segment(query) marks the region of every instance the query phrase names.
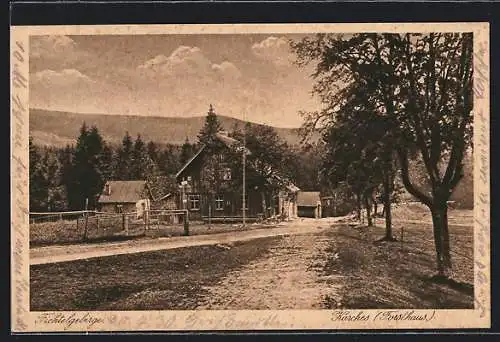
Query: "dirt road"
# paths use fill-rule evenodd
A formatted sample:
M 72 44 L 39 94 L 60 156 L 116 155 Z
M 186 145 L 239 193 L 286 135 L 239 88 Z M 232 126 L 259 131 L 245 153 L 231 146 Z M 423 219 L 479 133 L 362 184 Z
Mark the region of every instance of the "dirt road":
M 326 293 L 330 296 L 336 292 L 339 282 L 330 282 L 326 277 L 322 276 L 323 264 L 326 260 L 324 255 L 327 245 L 327 237 L 321 234 L 307 234 L 305 235 L 292 235 L 284 238 L 265 255 L 241 268 L 229 273 L 218 283 L 206 289 L 208 293 L 196 309 L 217 310 L 254 310 L 271 309 L 275 310 L 286 309 L 321 309 Z
M 90 244 L 82 244 L 59 246 L 55 246 L 32 248 L 30 251 L 30 264 L 33 265 L 62 262 L 116 255 L 145 252 L 186 247 L 230 243 L 230 242 L 250 240 L 263 237 L 307 234 L 327 229 L 343 218 L 311 219 L 301 219 L 281 223 L 272 228 L 255 230 L 245 230 L 218 234 L 181 237 L 146 239 L 131 240 L 127 241 Z

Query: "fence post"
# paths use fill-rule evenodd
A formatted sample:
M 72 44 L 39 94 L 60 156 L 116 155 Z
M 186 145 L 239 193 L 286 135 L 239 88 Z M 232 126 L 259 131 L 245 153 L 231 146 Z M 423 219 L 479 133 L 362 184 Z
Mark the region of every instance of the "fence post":
M 85 217 L 85 222 L 84 233 L 83 240 L 85 241 L 87 240 L 88 226 L 88 213 L 86 210 L 84 215 Z
M 185 211 L 184 224 L 184 235 L 187 236 L 189 235 L 189 219 L 188 210 Z
M 401 228 L 401 250 L 403 250 L 403 246 L 404 230 L 404 225 L 402 225 Z
M 125 231 L 125 235 L 128 236 L 128 231 L 127 226 L 129 225 L 126 225 L 126 217 L 124 213 L 122 213 L 122 230 Z

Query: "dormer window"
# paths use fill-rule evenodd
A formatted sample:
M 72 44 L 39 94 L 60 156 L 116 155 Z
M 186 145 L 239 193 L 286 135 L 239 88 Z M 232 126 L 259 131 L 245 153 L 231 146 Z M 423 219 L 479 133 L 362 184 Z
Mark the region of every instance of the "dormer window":
M 111 194 L 110 184 L 108 183 L 105 184 L 104 194 L 108 196 L 112 195 Z

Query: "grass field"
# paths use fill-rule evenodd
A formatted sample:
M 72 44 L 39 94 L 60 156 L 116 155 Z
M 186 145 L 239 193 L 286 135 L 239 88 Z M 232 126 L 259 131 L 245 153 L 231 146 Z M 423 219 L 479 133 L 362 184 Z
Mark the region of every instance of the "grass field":
M 398 219 L 403 220 L 407 219 L 414 220 L 422 220 L 430 222 L 432 221 L 431 213 L 428 207 L 420 203 L 416 202 L 412 202 L 408 203 L 403 203 L 393 204 L 392 209 L 392 213 L 393 219 L 398 220 Z M 469 209 L 451 209 L 451 207 L 448 211 L 448 222 L 451 224 L 455 223 L 458 224 L 468 224 L 473 225 L 473 210 Z
M 205 287 L 214 284 L 232 270 L 266 253 L 271 246 L 279 241 L 280 237 L 272 237 L 237 243 L 227 247 L 217 245 L 183 248 L 164 251 L 130 254 L 60 263 L 30 266 L 30 301 L 31 311 L 63 310 L 127 310 L 194 309 L 205 292 Z
M 432 237 L 432 226 L 428 224 L 405 224 L 404 242 L 377 242 L 385 234 L 382 226 L 370 228 L 366 227 L 356 228 L 345 226 L 340 227 L 338 232 L 331 232 L 331 242 L 327 251 L 328 259 L 323 271 L 327 275 L 343 275 L 342 286 L 340 296 L 326 296 L 324 306 L 331 309 L 338 308 L 363 309 L 376 308 L 473 308 L 474 299 L 473 294 L 473 227 L 450 226 L 453 269 L 453 281 L 441 282 L 434 280 L 433 276 L 436 272 L 435 252 Z M 394 231 L 400 240 L 399 232 L 402 224 L 395 224 Z

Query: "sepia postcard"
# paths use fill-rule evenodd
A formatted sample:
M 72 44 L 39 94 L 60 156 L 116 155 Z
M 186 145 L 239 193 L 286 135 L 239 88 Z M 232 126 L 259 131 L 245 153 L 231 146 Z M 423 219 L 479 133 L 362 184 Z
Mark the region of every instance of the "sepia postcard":
M 54 332 L 298 330 L 490 328 L 490 62 L 489 23 L 451 23 L 261 24 L 30 26 L 11 26 L 11 328 L 14 333 Z

